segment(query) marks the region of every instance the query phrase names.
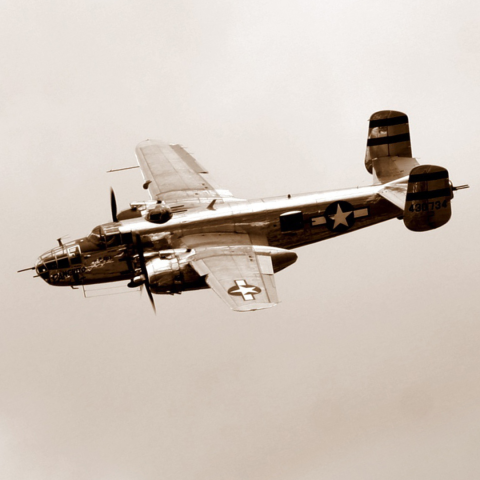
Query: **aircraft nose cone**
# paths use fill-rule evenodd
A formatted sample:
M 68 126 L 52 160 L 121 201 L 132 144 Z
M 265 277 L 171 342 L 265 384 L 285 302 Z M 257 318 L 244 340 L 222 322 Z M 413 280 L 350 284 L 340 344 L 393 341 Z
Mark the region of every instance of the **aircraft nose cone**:
M 39 257 L 35 265 L 35 270 L 38 276 L 42 278 L 43 280 L 47 281 L 49 277 L 49 275 L 45 262 L 44 256 L 40 256 L 42 257 Z
M 35 269 L 38 275 L 44 280 L 48 283 L 51 283 L 50 271 L 53 271 L 57 269 L 57 262 L 55 254 L 55 249 L 46 252 L 39 257 L 35 265 Z

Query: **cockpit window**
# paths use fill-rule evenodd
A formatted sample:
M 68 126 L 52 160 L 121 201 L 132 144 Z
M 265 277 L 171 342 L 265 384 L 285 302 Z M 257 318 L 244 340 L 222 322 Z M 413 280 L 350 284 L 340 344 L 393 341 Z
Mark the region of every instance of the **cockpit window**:
M 116 246 L 121 244 L 120 234 L 112 234 L 108 235 L 105 235 L 106 243 L 108 247 L 111 247 Z
M 121 244 L 121 236 L 117 225 L 108 224 L 104 224 L 101 228 L 102 237 L 105 241 L 107 247 L 113 247 Z
M 108 224 L 95 227 L 87 238 L 92 243 L 103 248 L 116 246 L 121 244 L 121 236 L 118 228 Z
M 78 265 L 82 263 L 81 253 L 80 246 L 79 247 L 78 243 L 67 249 L 68 256 L 70 260 L 71 265 Z
M 101 233 L 101 228 L 102 227 L 99 226 L 95 227 L 87 238 L 88 238 L 88 240 L 96 245 L 100 245 L 103 244 L 103 241 Z

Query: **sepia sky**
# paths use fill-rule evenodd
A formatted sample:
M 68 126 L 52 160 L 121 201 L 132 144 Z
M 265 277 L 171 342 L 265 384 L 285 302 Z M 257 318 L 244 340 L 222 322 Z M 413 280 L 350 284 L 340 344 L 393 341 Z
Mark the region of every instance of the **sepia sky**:
M 0 364 L 0 478 L 8 480 L 321 480 L 426 480 L 477 480 L 480 467 L 480 237 L 479 214 L 480 2 L 472 0 L 444 1 L 177 0 L 84 0 L 80 2 L 5 0 L 0 2 L 1 277 Z M 134 148 L 142 139 L 153 138 L 185 145 L 222 185 L 241 199 L 369 185 L 371 177 L 363 167 L 369 115 L 381 109 L 395 109 L 409 114 L 413 153 L 420 162 L 446 166 L 455 185 L 469 183 L 472 188 L 455 194 L 452 221 L 434 232 L 413 233 L 396 220 L 297 250 L 298 262 L 275 277 L 282 304 L 272 309 L 246 314 L 233 313 L 210 290 L 156 298 L 157 316 L 153 314 L 146 295 L 135 293 L 84 299 L 81 290 L 55 288 L 17 269 L 29 267 L 62 236 L 83 237 L 97 225 L 110 220 L 109 187 L 115 188 L 119 209 L 148 198 L 138 169 L 107 175 L 106 170 L 135 165 Z

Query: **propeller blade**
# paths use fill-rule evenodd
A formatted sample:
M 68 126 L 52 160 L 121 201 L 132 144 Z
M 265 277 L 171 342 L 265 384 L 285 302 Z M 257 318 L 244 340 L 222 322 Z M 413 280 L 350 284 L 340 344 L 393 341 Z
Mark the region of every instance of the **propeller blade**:
M 111 188 L 110 191 L 111 208 L 112 214 L 112 218 L 113 222 L 118 222 L 117 213 L 117 207 L 115 195 L 113 188 Z
M 140 236 L 137 232 L 135 235 L 135 242 L 139 257 L 141 270 L 143 275 L 145 279 L 144 284 L 153 309 L 156 314 L 156 309 L 154 300 L 151 292 L 148 274 L 143 250 L 143 247 Z
M 151 292 L 150 287 L 148 281 L 147 281 L 145 285 L 146 285 L 146 290 L 151 303 L 153 309 L 156 314 L 156 308 L 152 293 Z

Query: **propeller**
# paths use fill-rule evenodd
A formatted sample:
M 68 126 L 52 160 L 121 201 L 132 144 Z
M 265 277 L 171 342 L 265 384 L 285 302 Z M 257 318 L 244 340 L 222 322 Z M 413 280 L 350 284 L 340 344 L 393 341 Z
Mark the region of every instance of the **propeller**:
M 115 195 L 113 188 L 111 188 L 110 191 L 111 208 L 112 214 L 112 218 L 113 222 L 118 222 L 117 213 L 117 207 Z
M 134 237 L 135 239 L 136 248 L 138 252 L 142 274 L 144 278 L 144 284 L 153 309 L 156 314 L 156 309 L 152 293 L 151 292 L 149 280 L 144 254 L 142 242 L 139 233 L 136 233 Z

